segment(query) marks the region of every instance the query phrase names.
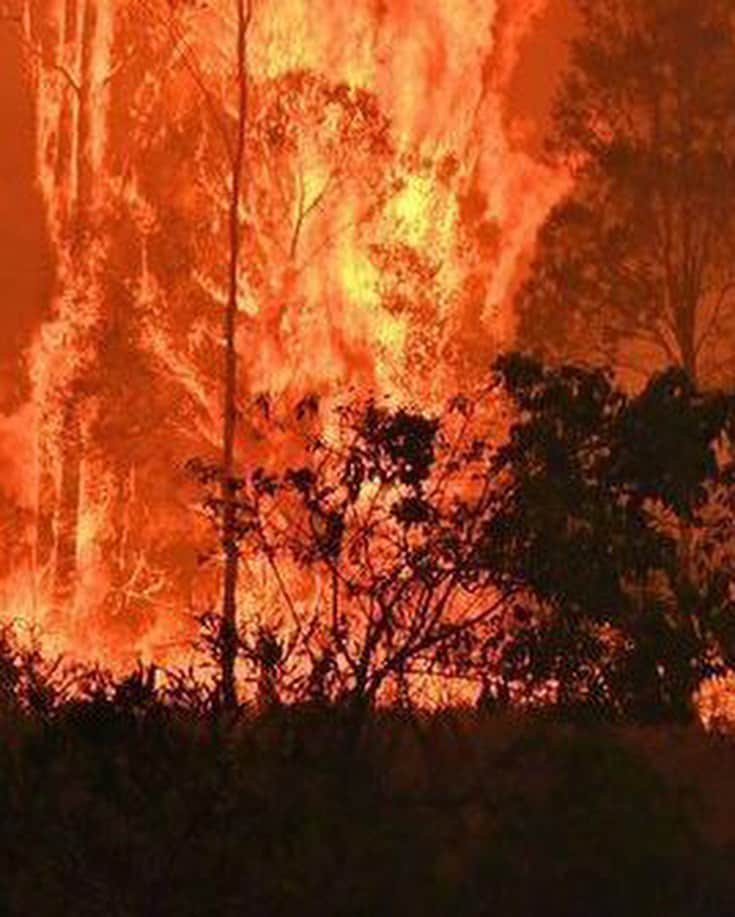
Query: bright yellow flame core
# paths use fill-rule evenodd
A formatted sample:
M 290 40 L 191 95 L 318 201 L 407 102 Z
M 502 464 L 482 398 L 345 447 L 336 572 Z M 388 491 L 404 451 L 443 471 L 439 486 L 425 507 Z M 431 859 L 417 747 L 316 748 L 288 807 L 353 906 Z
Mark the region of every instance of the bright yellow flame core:
M 367 326 L 371 328 L 376 344 L 393 359 L 399 358 L 403 350 L 406 334 L 405 321 L 386 312 L 382 306 L 378 289 L 381 274 L 367 256 L 353 249 L 345 249 L 340 259 L 340 282 L 350 301 L 364 311 Z

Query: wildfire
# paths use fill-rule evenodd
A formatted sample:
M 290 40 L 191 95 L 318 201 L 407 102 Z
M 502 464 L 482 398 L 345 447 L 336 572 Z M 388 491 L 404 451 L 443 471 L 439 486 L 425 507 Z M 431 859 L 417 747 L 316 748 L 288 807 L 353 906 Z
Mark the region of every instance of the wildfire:
M 29 546 L 2 583 L 8 612 L 50 629 L 63 647 L 121 665 L 138 654 L 167 661 L 181 658 L 192 630 L 185 613 L 212 601 L 218 581 L 196 563 L 196 495 L 180 469 L 191 455 L 212 454 L 218 439 L 220 324 L 224 285 L 227 135 L 232 114 L 233 20 L 226 0 L 198 7 L 147 0 L 23 0 L 18 19 L 35 119 L 36 175 L 55 263 L 52 299 L 28 349 L 29 402 L 3 425 L 3 450 L 15 501 L 25 513 L 10 537 Z M 492 348 L 513 334 L 508 302 L 541 221 L 566 187 L 567 176 L 552 173 L 516 144 L 506 105 L 507 88 L 521 60 L 523 41 L 546 7 L 546 0 L 522 4 L 468 0 L 360 0 L 354 3 L 260 0 L 250 36 L 250 115 L 243 210 L 245 262 L 240 295 L 241 431 L 238 447 L 243 463 L 278 449 L 289 458 L 289 439 L 263 441 L 251 416 L 260 398 L 291 405 L 313 391 L 329 401 L 346 385 L 435 409 L 467 379 L 467 365 L 486 366 Z M 260 589 L 256 572 L 243 577 L 243 609 Z

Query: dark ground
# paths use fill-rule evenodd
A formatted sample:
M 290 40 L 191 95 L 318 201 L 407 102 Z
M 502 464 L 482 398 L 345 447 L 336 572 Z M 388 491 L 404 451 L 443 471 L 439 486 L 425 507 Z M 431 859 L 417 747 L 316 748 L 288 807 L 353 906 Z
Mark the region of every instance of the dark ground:
M 139 915 L 442 915 L 716 915 L 735 914 L 735 745 L 692 729 L 599 727 L 460 712 L 418 720 L 387 713 L 369 723 L 364 748 L 348 761 L 335 716 L 316 711 L 281 712 L 233 727 L 156 711 L 141 716 L 88 703 L 46 723 L 17 713 L 6 715 L 0 731 L 0 913 L 25 917 Z

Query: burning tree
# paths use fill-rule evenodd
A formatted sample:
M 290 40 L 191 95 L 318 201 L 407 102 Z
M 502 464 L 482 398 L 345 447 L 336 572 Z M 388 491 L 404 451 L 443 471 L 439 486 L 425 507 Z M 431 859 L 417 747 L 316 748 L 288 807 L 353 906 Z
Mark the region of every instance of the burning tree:
M 84 393 L 86 372 L 94 362 L 93 329 L 99 317 L 99 282 L 95 268 L 103 247 L 95 232 L 104 186 L 100 181 L 106 136 L 105 114 L 111 49 L 110 12 L 106 4 L 62 4 L 60 9 L 49 9 L 46 4 L 24 4 L 16 9 L 16 21 L 30 60 L 35 85 L 39 126 L 38 173 L 47 208 L 49 230 L 55 244 L 58 261 L 52 323 L 46 326 L 35 362 L 34 395 L 42 411 L 36 547 L 37 569 L 49 569 L 54 603 L 59 610 L 71 600 L 77 581 L 77 541 L 82 463 L 88 408 Z
M 141 30 L 140 11 L 132 5 L 38 2 L 18 3 L 12 19 L 25 52 L 34 96 L 37 133 L 37 176 L 44 198 L 48 231 L 55 255 L 55 281 L 47 320 L 40 329 L 29 360 L 36 416 L 37 493 L 34 548 L 34 602 L 49 602 L 56 614 L 51 623 L 80 640 L 91 615 L 102 610 L 106 624 L 127 634 L 139 634 L 149 626 L 171 582 L 158 565 L 178 536 L 169 511 L 167 544 L 147 549 L 141 544 L 160 524 L 151 511 L 151 487 L 160 493 L 161 468 L 169 459 L 171 441 L 163 431 L 183 427 L 182 416 L 188 408 L 173 390 L 150 338 L 154 317 L 150 294 L 150 239 L 155 226 L 154 209 L 141 193 L 147 147 L 144 126 L 149 124 L 158 94 L 135 92 L 144 72 L 150 78 L 157 72 L 151 61 L 166 61 L 160 29 Z
M 224 302 L 224 423 L 222 469 L 222 540 L 224 564 L 221 648 L 223 700 L 228 707 L 236 705 L 235 680 L 238 555 L 235 518 L 235 468 L 239 381 L 245 382 L 245 392 L 257 384 L 258 372 L 246 363 L 238 379 L 238 344 L 242 345 L 242 313 L 249 312 L 263 341 L 281 347 L 282 326 L 287 319 L 293 322 L 298 298 L 296 280 L 318 251 L 323 251 L 336 237 L 371 218 L 381 206 L 380 188 L 385 186 L 382 163 L 390 156 L 388 125 L 371 93 L 332 83 L 314 72 L 289 72 L 277 79 L 253 84 L 247 68 L 246 41 L 252 17 L 251 5 L 237 3 L 235 116 L 228 111 L 229 97 L 215 98 L 198 70 L 194 73 L 205 97 L 211 130 L 204 132 L 198 158 L 198 176 L 211 195 L 215 245 L 209 251 L 211 259 L 199 264 L 198 276 L 209 295 Z M 341 226 L 345 196 L 368 200 L 365 210 Z M 226 186 L 222 187 L 220 163 L 211 146 L 223 143 L 230 172 Z M 228 260 L 226 272 L 220 269 L 217 248 L 221 235 L 226 235 Z M 312 251 L 302 253 L 313 220 L 322 222 L 319 237 L 311 236 Z M 226 210 L 226 220 L 218 218 L 221 207 Z M 365 186 L 357 196 L 353 185 Z
M 307 381 L 321 386 L 326 373 L 351 374 L 354 366 L 366 361 L 358 352 L 363 345 L 358 336 L 351 340 L 334 311 L 341 294 L 324 270 L 325 263 L 335 263 L 340 248 L 353 248 L 375 222 L 396 187 L 391 167 L 394 155 L 389 123 L 372 92 L 330 80 L 320 72 L 292 70 L 270 79 L 251 81 L 252 108 L 246 147 L 247 179 L 243 204 L 242 236 L 249 253 L 242 277 L 249 293 L 237 336 L 243 349 L 256 340 L 258 356 L 243 367 L 244 392 L 295 389 L 296 398 L 300 397 Z M 318 365 L 306 366 L 298 359 L 305 342 L 318 346 L 322 355 Z M 219 283 L 217 273 L 207 266 L 204 281 L 216 297 Z M 216 206 L 216 183 L 210 184 Z

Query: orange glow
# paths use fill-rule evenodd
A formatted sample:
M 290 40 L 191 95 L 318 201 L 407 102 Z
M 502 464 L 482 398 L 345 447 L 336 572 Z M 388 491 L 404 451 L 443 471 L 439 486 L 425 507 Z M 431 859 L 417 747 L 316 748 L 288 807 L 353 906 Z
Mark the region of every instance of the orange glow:
M 225 298 L 226 136 L 233 111 L 233 22 L 229 3 L 172 4 L 158 0 L 22 0 L 20 45 L 35 148 L 34 177 L 54 269 L 49 292 L 16 360 L 29 379 L 25 394 L 0 421 L 4 496 L 20 513 L 3 537 L 24 547 L 2 576 L 3 614 L 39 624 L 54 647 L 123 667 L 138 655 L 167 662 L 184 660 L 195 629 L 189 614 L 217 601 L 217 565 L 199 565 L 196 553 L 210 536 L 197 510 L 198 493 L 181 469 L 191 455 L 214 455 L 218 445 L 221 404 L 219 315 Z M 265 391 L 276 405 L 293 405 L 307 393 L 318 393 L 328 407 L 347 387 L 387 394 L 432 411 L 451 394 L 478 381 L 494 348 L 510 342 L 514 327 L 508 306 L 538 228 L 568 182 L 532 156 L 507 98 L 524 64 L 524 40 L 540 27 L 547 0 L 524 3 L 478 0 L 357 0 L 353 3 L 259 0 L 251 38 L 251 112 L 243 219 L 246 246 L 240 298 L 241 422 L 238 446 L 242 463 L 294 457 L 289 435 L 262 440 L 253 407 Z M 252 563 L 242 577 L 241 614 L 265 603 L 272 585 Z

